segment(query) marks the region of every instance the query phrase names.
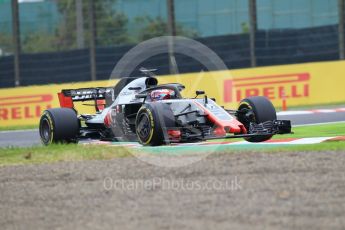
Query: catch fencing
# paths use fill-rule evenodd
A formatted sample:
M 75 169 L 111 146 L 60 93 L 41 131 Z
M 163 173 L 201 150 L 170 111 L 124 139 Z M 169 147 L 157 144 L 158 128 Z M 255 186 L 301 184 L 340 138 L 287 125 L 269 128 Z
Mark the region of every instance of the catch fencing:
M 338 60 L 339 58 L 338 25 L 333 25 L 303 29 L 293 29 L 258 31 L 256 34 L 256 41 L 255 45 L 257 64 L 259 66 L 265 66 L 323 61 Z M 61 83 L 85 81 L 91 80 L 90 59 L 90 55 L 89 48 L 69 51 L 31 54 L 20 54 L 20 62 L 21 85 L 37 85 L 55 83 Z M 214 51 L 224 62 L 228 69 L 237 69 L 246 68 L 251 66 L 249 40 L 249 34 L 241 34 L 237 35 L 228 35 L 202 38 L 196 39 Z M 112 71 L 116 64 L 134 45 L 125 45 L 113 47 L 96 47 L 96 79 L 101 80 L 108 79 Z M 14 60 L 13 56 L 0 57 L 0 88 L 14 87 Z M 147 60 L 138 67 L 154 68 L 158 69 L 157 75 L 165 75 L 169 74 L 169 63 L 167 54 L 162 54 L 151 58 Z M 198 72 L 202 70 L 207 71 L 199 62 L 185 55 L 177 54 L 176 57 L 179 73 L 183 73 Z M 140 73 L 136 70 L 131 75 L 137 75 Z

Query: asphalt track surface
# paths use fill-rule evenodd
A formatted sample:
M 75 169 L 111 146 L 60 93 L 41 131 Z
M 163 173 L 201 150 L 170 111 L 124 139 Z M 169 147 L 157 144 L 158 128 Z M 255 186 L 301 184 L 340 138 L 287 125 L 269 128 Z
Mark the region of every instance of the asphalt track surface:
M 321 123 L 334 122 L 345 121 L 345 112 L 336 112 L 332 113 L 318 113 L 312 114 L 294 115 L 290 115 L 278 116 L 278 119 L 289 120 L 291 120 L 293 126 L 300 125 L 316 124 Z
M 20 131 L 0 131 L 0 147 L 14 146 L 18 146 L 22 147 L 27 146 L 41 145 L 38 130 L 22 130 Z M 313 114 L 295 115 L 290 115 L 278 116 L 278 119 L 291 120 L 293 125 L 303 125 L 319 123 L 336 122 L 341 121 L 345 121 L 345 112 L 336 112 L 334 113 L 317 113 Z

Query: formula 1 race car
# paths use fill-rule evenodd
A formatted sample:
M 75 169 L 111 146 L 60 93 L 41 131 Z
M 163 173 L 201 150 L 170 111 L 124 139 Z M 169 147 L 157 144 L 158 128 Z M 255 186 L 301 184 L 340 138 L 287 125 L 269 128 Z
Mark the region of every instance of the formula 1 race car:
M 236 138 L 243 138 L 250 142 L 262 142 L 270 139 L 273 135 L 291 133 L 291 122 L 286 120 L 277 120 L 276 111 L 272 104 L 267 98 L 258 96 L 244 99 L 236 110 L 227 110 L 217 104 L 215 100 L 206 96 L 204 91 L 196 91 L 196 98 L 182 98 L 181 92 L 185 87 L 180 83 L 163 84 L 159 85 L 157 79 L 151 70 L 141 69 L 145 76 L 137 78 L 122 78 L 115 87 L 105 88 L 64 89 L 58 94 L 61 108 L 47 109 L 41 117 L 39 127 L 40 136 L 43 144 L 48 145 L 52 143 L 74 143 L 84 139 L 93 139 L 115 141 L 138 141 L 143 145 L 155 146 L 176 143 L 196 142 L 213 139 Z M 75 101 L 94 101 L 96 114 L 78 114 L 74 107 Z

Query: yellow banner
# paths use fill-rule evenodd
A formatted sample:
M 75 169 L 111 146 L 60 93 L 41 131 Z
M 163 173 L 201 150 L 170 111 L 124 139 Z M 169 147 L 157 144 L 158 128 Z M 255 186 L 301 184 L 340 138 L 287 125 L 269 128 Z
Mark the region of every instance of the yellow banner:
M 222 105 L 230 109 L 236 109 L 240 100 L 246 97 L 259 95 L 269 97 L 275 106 L 281 107 L 284 97 L 288 106 L 294 106 L 324 104 L 345 102 L 345 61 L 314 63 L 290 65 L 256 68 L 210 72 L 205 72 L 166 76 L 159 77 L 159 84 L 166 83 L 179 82 L 187 87 L 183 93 L 184 97 L 194 97 L 196 90 L 204 90 L 210 98 L 215 98 L 218 104 Z M 0 126 L 10 126 L 33 125 L 38 124 L 39 118 L 41 114 L 45 109 L 50 108 L 59 107 L 59 103 L 57 93 L 64 89 L 109 86 L 109 81 L 98 81 L 81 83 L 24 87 L 7 89 L 0 89 Z M 80 102 L 77 108 L 80 113 L 91 113 L 93 109 L 88 106 L 82 106 Z
M 336 61 L 332 62 L 327 62 L 265 67 L 235 70 L 212 72 L 205 72 L 164 77 L 164 82 L 178 81 L 185 85 L 187 92 L 184 94 L 190 97 L 194 95 L 194 90 L 205 90 L 208 96 L 216 98 L 218 104 L 222 105 L 228 108 L 236 108 L 239 102 L 246 97 L 255 96 L 265 96 L 269 98 L 275 106 L 281 107 L 284 97 L 288 106 L 298 106 L 337 103 L 345 102 L 345 92 L 344 88 L 345 82 L 345 61 Z
M 107 86 L 108 81 L 99 81 L 93 82 L 75 83 L 54 85 L 34 86 L 22 87 L 6 89 L 0 89 L 0 127 L 31 125 L 38 125 L 39 119 L 43 111 L 49 108 L 55 108 L 60 107 L 59 101 L 57 93 L 64 89 Z M 82 106 L 82 102 L 75 104 L 80 113 L 90 113 L 94 112 L 93 107 L 87 106 Z

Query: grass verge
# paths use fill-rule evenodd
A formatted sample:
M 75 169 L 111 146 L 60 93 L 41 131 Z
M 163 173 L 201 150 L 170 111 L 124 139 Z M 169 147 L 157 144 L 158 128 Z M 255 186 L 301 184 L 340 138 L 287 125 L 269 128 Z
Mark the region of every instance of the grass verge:
M 117 157 L 125 157 L 130 155 L 127 150 L 122 147 L 111 147 L 96 145 L 74 145 L 59 145 L 43 146 L 20 148 L 16 147 L 6 148 L 0 148 L 0 166 L 6 165 L 27 164 L 34 164 L 49 163 L 65 161 L 71 161 L 94 160 L 102 160 L 109 159 Z
M 337 151 L 345 151 L 345 142 L 343 141 L 333 141 L 331 142 L 326 142 L 317 144 L 301 145 L 289 145 L 273 146 L 265 149 L 261 149 L 258 151 L 272 152 L 270 153 L 281 152 L 316 152 Z
M 0 148 L 0 166 L 22 164 L 32 164 L 49 163 L 65 161 L 100 160 L 110 159 L 120 157 L 126 157 L 131 155 L 126 148 L 118 146 L 117 147 L 111 146 L 112 147 L 97 145 L 52 145 L 47 147 L 43 146 L 21 148 L 17 147 L 5 148 Z M 255 145 L 233 146 L 221 146 L 217 147 L 217 151 L 226 152 L 253 152 L 262 151 L 272 153 L 286 151 L 294 152 L 315 151 L 345 151 L 345 141 L 335 142 L 337 141 L 310 145 L 297 145 L 259 146 Z M 314 137 L 322 137 L 345 136 L 345 123 L 341 123 L 313 126 L 300 127 L 294 128 L 294 134 L 273 137 L 276 139 L 295 138 Z M 159 152 L 157 148 L 150 149 L 149 147 L 145 152 L 158 152 L 162 153 L 172 151 L 178 151 L 174 148 L 158 147 L 159 148 L 163 148 Z M 196 145 L 195 149 L 189 148 L 185 148 L 186 152 L 191 151 L 197 152 L 202 151 L 209 151 L 211 150 L 200 145 L 199 149 Z
M 324 124 L 309 126 L 307 126 L 293 127 L 292 132 L 293 130 L 293 134 L 285 135 L 277 135 L 273 138 L 275 139 L 292 138 L 297 138 L 318 137 L 326 137 L 341 136 L 345 136 L 345 122 L 338 122 L 340 123 Z
M 0 127 L 0 131 L 5 131 L 20 130 L 38 129 L 38 125 L 25 125 L 21 126 L 6 126 Z

